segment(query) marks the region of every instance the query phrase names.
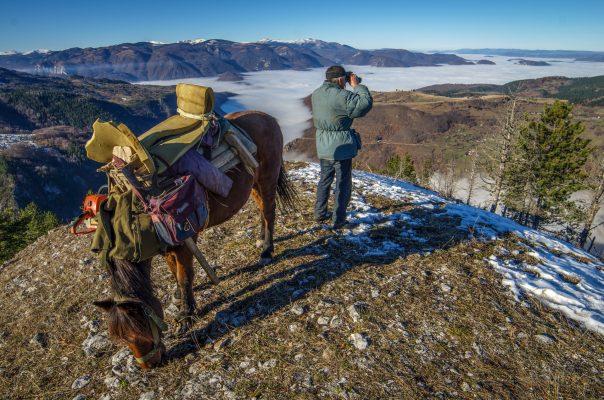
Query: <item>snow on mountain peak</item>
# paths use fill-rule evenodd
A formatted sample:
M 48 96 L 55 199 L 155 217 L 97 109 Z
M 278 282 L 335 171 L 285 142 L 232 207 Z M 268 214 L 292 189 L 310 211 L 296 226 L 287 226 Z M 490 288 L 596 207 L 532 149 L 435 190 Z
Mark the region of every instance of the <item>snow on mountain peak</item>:
M 40 54 L 46 54 L 51 52 L 51 50 L 47 49 L 34 49 L 36 50 L 32 50 L 25 52 L 21 53 L 24 55 L 35 54 L 35 53 Z
M 321 41 L 317 39 L 310 38 L 298 40 L 275 40 L 268 38 L 264 38 L 260 40 L 256 43 L 277 43 L 298 44 L 317 44 L 321 43 Z
M 199 38 L 195 39 L 191 39 L 179 41 L 179 43 L 197 44 L 203 43 L 207 41 L 207 39 Z

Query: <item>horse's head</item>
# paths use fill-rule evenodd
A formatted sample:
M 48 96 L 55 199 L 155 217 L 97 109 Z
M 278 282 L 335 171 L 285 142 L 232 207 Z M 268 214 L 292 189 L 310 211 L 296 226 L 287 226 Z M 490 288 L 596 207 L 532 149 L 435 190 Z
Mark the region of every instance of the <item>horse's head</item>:
M 162 318 L 163 311 L 154 309 L 149 305 L 138 299 L 126 297 L 120 297 L 113 299 L 106 299 L 92 303 L 106 312 L 107 316 L 109 332 L 111 336 L 127 344 L 140 366 L 145 369 L 152 368 L 160 364 L 165 347 L 161 340 L 162 334 L 167 328 Z

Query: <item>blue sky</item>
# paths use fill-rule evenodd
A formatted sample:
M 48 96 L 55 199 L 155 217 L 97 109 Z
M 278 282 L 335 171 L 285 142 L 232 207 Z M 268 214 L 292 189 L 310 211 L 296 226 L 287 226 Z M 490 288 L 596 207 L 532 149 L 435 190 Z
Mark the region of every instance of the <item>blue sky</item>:
M 95 47 L 128 42 L 156 40 L 166 42 L 197 38 L 219 38 L 237 41 L 255 41 L 263 38 L 284 39 L 316 38 L 348 44 L 360 48 L 403 48 L 415 50 L 433 50 L 492 47 L 499 48 L 604 50 L 604 1 L 513 0 L 497 1 L 452 0 L 448 1 L 432 0 L 415 1 L 345 0 L 339 5 L 325 1 L 237 1 L 142 1 L 86 0 L 74 1 L 2 0 L 0 4 L 0 51 L 16 50 L 21 51 L 43 48 L 54 50 L 75 47 Z

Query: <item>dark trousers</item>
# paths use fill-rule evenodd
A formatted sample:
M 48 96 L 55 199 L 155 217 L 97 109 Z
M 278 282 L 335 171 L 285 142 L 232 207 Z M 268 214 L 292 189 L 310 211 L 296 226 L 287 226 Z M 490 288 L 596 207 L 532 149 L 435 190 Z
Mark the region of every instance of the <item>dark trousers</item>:
M 346 220 L 346 210 L 350 201 L 352 185 L 352 177 L 351 173 L 352 167 L 352 159 L 340 160 L 329 160 L 321 159 L 320 162 L 321 171 L 320 178 L 317 189 L 317 195 L 314 212 L 315 218 L 319 219 L 327 214 L 327 209 L 331 185 L 334 179 L 334 174 L 336 179 L 335 190 L 335 200 L 333 216 L 333 223 L 339 223 Z

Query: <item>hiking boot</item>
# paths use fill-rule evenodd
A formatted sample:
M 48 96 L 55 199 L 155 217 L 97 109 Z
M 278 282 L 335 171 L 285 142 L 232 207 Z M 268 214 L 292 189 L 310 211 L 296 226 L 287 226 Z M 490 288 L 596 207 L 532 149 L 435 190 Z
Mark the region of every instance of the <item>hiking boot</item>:
M 332 212 L 329 212 L 329 211 L 319 217 L 315 216 L 315 221 L 318 222 L 323 222 L 328 220 L 331 219 L 332 215 Z
M 356 225 L 345 220 L 344 221 L 336 222 L 334 223 L 332 228 L 333 230 L 348 229 L 354 229 L 354 228 Z

